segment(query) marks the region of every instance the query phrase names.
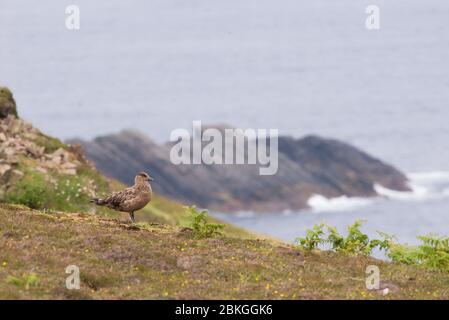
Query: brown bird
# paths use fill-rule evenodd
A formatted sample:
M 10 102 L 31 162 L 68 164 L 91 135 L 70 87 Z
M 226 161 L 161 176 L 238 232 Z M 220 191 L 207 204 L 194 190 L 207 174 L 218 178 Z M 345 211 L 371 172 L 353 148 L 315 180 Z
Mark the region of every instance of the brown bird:
M 95 198 L 90 201 L 93 202 L 97 205 L 104 206 L 119 211 L 128 212 L 133 223 L 135 222 L 134 212 L 143 208 L 151 201 L 152 195 L 152 191 L 150 183 L 154 179 L 144 172 L 139 172 L 135 178 L 135 184 L 131 187 L 129 187 L 121 191 L 115 192 L 104 198 Z

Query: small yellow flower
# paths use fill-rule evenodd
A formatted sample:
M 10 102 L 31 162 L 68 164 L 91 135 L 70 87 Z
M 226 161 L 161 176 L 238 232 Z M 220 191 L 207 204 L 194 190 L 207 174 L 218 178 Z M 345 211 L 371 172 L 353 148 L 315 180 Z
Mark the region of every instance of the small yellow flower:
M 7 262 L 5 261 L 3 261 L 2 266 L 5 267 L 7 266 Z

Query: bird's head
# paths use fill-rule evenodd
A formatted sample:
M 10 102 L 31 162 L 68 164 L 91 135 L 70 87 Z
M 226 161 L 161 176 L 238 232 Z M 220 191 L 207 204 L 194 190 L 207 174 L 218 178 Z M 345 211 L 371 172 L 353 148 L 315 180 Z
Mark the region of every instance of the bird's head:
M 149 183 L 149 182 L 154 180 L 153 178 L 149 176 L 146 172 L 141 172 L 137 174 L 135 178 L 135 182 L 136 184 L 143 183 Z

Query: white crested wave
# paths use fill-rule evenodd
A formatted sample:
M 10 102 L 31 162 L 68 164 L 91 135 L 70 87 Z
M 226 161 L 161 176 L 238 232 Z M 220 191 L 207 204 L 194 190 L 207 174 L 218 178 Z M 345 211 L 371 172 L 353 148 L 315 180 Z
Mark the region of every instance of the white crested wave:
M 327 198 L 321 195 L 316 194 L 308 199 L 308 204 L 311 208 L 313 212 L 332 212 L 349 211 L 371 204 L 373 200 L 365 198 L 359 198 L 343 196 L 332 198 Z
M 409 185 L 412 191 L 410 192 L 402 192 L 391 190 L 379 185 L 374 185 L 375 189 L 378 194 L 392 200 L 415 201 L 422 201 L 445 198 L 449 196 L 449 172 L 441 171 L 435 171 L 431 172 L 426 172 L 412 173 L 408 174 Z
M 432 172 L 426 172 L 412 173 L 407 176 L 409 180 L 409 184 L 411 191 L 405 192 L 388 189 L 378 184 L 374 185 L 374 188 L 379 197 L 375 198 L 364 198 L 343 196 L 332 198 L 327 198 L 321 195 L 316 194 L 310 197 L 308 201 L 309 206 L 313 212 L 332 212 L 351 211 L 371 204 L 377 201 L 383 201 L 387 200 L 396 201 L 426 201 L 438 199 L 449 198 L 449 172 L 441 171 L 436 171 Z

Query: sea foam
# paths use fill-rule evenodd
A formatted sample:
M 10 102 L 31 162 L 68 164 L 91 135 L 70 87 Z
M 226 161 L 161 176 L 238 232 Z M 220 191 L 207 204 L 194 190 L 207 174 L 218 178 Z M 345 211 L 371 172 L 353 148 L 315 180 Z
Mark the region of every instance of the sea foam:
M 327 198 L 321 195 L 316 194 L 309 198 L 307 203 L 313 212 L 332 212 L 349 211 L 371 204 L 373 200 L 372 199 L 351 197 L 343 196 L 332 198 Z
M 312 212 L 333 212 L 352 211 L 379 201 L 425 201 L 436 200 L 445 198 L 449 198 L 449 172 L 441 171 L 434 171 L 432 172 L 425 172 L 411 173 L 407 175 L 409 182 L 409 186 L 411 190 L 406 192 L 393 190 L 386 188 L 379 184 L 374 184 L 374 189 L 379 196 L 374 198 L 364 198 L 343 196 L 332 198 L 327 198 L 318 194 L 311 196 L 307 202 Z

